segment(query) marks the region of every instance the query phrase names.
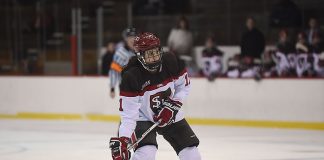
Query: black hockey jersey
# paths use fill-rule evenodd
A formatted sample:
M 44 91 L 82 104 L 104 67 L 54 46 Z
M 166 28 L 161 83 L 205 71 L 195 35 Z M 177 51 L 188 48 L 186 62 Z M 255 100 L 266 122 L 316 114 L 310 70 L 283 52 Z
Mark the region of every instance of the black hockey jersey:
M 121 124 L 119 130 L 119 137 L 123 136 L 130 137 L 136 126 L 136 121 L 149 121 L 154 122 L 153 117 L 160 109 L 160 105 L 164 99 L 169 98 L 180 103 L 182 103 L 184 99 L 188 94 L 190 86 L 189 78 L 184 64 L 179 62 L 177 58 L 172 54 L 168 53 L 164 53 L 162 59 L 162 64 L 160 70 L 156 73 L 152 73 L 143 68 L 142 64 L 134 56 L 129 62 L 122 72 L 122 80 L 120 88 L 120 104 Z M 176 117 L 175 122 L 179 121 L 184 118 L 182 109 L 180 109 Z

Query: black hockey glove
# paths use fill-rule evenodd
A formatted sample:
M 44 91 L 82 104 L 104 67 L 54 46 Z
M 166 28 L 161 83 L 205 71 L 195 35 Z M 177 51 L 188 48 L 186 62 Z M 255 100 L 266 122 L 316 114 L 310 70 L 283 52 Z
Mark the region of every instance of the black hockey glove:
M 160 127 L 164 127 L 171 124 L 175 121 L 176 114 L 177 114 L 181 107 L 181 104 L 178 102 L 174 101 L 170 99 L 167 99 L 162 102 L 162 108 L 160 112 L 159 112 L 157 116 L 156 114 L 153 118 L 155 122 L 160 121 L 159 126 Z
M 109 146 L 111 150 L 112 158 L 114 160 L 130 160 L 131 154 L 128 150 L 127 148 L 131 141 L 130 138 L 124 137 L 119 137 L 121 138 L 116 137 L 112 137 L 110 140 Z

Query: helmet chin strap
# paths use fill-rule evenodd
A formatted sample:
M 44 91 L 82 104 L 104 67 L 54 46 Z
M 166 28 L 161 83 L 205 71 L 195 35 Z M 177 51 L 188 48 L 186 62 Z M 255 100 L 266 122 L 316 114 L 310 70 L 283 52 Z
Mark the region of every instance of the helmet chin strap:
M 144 61 L 140 60 L 141 63 L 143 67 L 144 68 L 150 72 L 157 72 L 158 70 L 161 71 L 162 65 L 161 63 L 157 68 L 152 69 L 148 67 L 148 66 L 144 64 Z

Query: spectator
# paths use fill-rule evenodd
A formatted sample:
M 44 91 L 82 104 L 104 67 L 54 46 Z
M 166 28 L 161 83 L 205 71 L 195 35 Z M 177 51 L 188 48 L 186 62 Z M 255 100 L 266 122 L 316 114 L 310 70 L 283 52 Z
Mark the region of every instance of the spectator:
M 302 32 L 301 32 L 297 34 L 296 50 L 297 54 L 296 63 L 296 72 L 298 77 L 311 77 L 315 76 L 315 73 L 313 65 L 314 60 L 313 58 L 309 52 L 309 46 L 307 43 L 306 35 Z
M 273 77 L 275 74 L 276 76 L 275 71 L 276 71 L 275 68 L 275 62 L 273 61 L 272 56 L 274 53 L 275 52 L 271 50 L 269 51 L 263 52 L 265 53 L 261 55 L 262 69 L 262 76 L 265 77 Z
M 216 77 L 221 76 L 222 72 L 223 65 L 222 64 L 223 52 L 218 49 L 215 45 L 215 41 L 213 37 L 208 37 L 206 40 L 206 42 L 204 50 L 202 52 L 202 61 L 204 66 L 203 67 L 202 72 L 204 76 L 208 78 L 209 81 L 213 81 Z
M 306 31 L 307 39 L 308 37 L 309 47 L 310 51 L 309 51 L 311 55 L 309 55 L 308 60 L 310 62 L 312 62 L 312 64 L 311 64 L 314 70 L 316 75 L 319 76 L 323 77 L 324 75 L 324 68 L 320 66 L 320 62 L 319 55 L 322 51 L 323 52 L 324 46 L 322 38 L 322 34 L 319 27 L 317 19 L 313 18 L 312 17 L 309 21 L 309 30 Z
M 261 80 L 260 69 L 260 64 L 257 64 L 257 66 L 254 62 L 253 63 L 251 58 L 242 57 L 240 54 L 236 54 L 236 55 L 229 59 L 228 62 L 228 69 L 226 73 L 226 76 L 232 78 L 240 78 L 238 77 L 245 78 L 253 78 L 257 81 Z
M 255 26 L 255 21 L 252 17 L 248 17 L 250 18 L 247 18 L 246 23 L 247 30 L 243 35 L 241 39 L 241 46 L 240 44 L 241 50 L 241 54 L 243 58 L 250 58 L 255 59 L 255 58 L 259 59 L 261 55 L 265 48 L 265 40 L 264 36 Z
M 285 54 L 294 53 L 295 49 L 294 50 L 294 46 L 289 39 L 288 34 L 286 30 L 281 30 L 279 33 L 279 38 L 278 42 L 276 46 L 277 47 L 277 51 L 278 51 Z
M 185 18 L 187 17 L 181 17 L 179 20 L 176 28 L 172 29 L 169 35 L 168 39 L 167 44 L 169 48 L 170 52 L 172 52 L 178 56 L 184 55 L 192 57 L 191 56 L 191 55 L 193 44 L 193 37 L 191 32 L 189 29 L 189 24 L 187 19 Z
M 239 54 L 235 54 L 233 57 L 229 58 L 227 63 L 228 69 L 226 73 L 226 76 L 232 78 L 238 78 L 240 75 L 240 70 L 239 72 L 240 64 L 240 56 Z
M 316 76 L 321 77 L 323 77 L 324 75 L 324 69 L 320 64 L 320 56 L 319 56 L 323 51 L 323 43 L 318 34 L 315 35 L 311 37 L 313 38 L 312 43 L 311 45 L 310 43 L 310 54 L 308 60 L 310 62 L 312 62 L 312 65 L 315 72 Z
M 278 44 L 277 42 L 276 48 L 277 46 L 277 50 L 273 55 L 272 53 L 272 58 L 275 63 L 276 63 L 276 67 L 275 68 L 278 76 L 295 76 L 296 60 L 296 54 L 294 45 L 289 41 L 288 34 L 286 30 L 281 30 L 279 33 Z
M 305 34 L 303 32 L 299 32 L 297 36 L 297 41 L 295 47 L 297 53 L 307 53 L 309 50 L 309 46 L 307 42 Z
M 312 40 L 310 44 L 309 43 L 310 52 L 313 53 L 318 54 L 322 53 L 324 48 L 323 45 L 324 47 L 323 41 L 320 36 L 319 34 L 316 34 L 312 36 Z
M 243 35 L 241 39 L 241 45 L 240 43 L 241 51 L 241 56 L 236 58 L 229 61 L 233 64 L 237 65 L 237 61 L 239 65 L 235 67 L 231 66 L 229 71 L 227 72 L 227 76 L 234 78 L 238 77 L 249 78 L 255 78 L 256 80 L 260 80 L 261 76 L 259 72 L 260 72 L 260 61 L 261 55 L 264 50 L 265 46 L 265 40 L 263 35 L 255 26 L 255 21 L 252 17 L 248 17 L 246 21 L 246 26 L 247 30 Z
M 310 18 L 309 23 L 309 29 L 305 31 L 307 39 L 307 43 L 310 44 L 314 43 L 312 42 L 313 38 L 316 34 L 317 37 L 318 35 L 321 40 L 321 35 L 322 37 L 318 23 L 316 18 Z
M 110 68 L 111 63 L 113 59 L 113 57 L 115 50 L 115 43 L 113 42 L 109 42 L 107 45 L 105 54 L 103 55 L 102 60 L 102 67 L 101 72 L 102 70 L 102 75 L 108 75 Z
M 197 74 L 197 65 L 196 65 L 192 55 L 193 43 L 193 37 L 192 33 L 189 29 L 189 25 L 188 21 L 186 17 L 182 16 L 178 21 L 176 28 L 173 28 L 170 33 L 168 39 L 167 44 L 169 48 L 170 53 L 172 53 L 176 55 L 179 59 L 180 63 L 185 63 L 185 66 L 186 64 L 188 71 L 188 75 L 193 76 Z

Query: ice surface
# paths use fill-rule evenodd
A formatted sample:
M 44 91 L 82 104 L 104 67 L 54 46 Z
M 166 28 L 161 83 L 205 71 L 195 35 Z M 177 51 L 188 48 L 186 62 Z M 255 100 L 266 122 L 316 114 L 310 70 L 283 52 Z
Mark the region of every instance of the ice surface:
M 109 137 L 116 135 L 118 123 L 82 121 L 59 121 L 17 120 L 0 120 L 0 160 L 111 160 L 110 153 L 108 146 Z M 324 131 L 296 130 L 289 129 L 230 127 L 206 126 L 192 126 L 201 142 L 199 148 L 203 160 L 324 160 Z M 178 159 L 171 147 L 161 136 L 158 136 L 159 149 L 156 158 L 158 160 L 174 160 Z

